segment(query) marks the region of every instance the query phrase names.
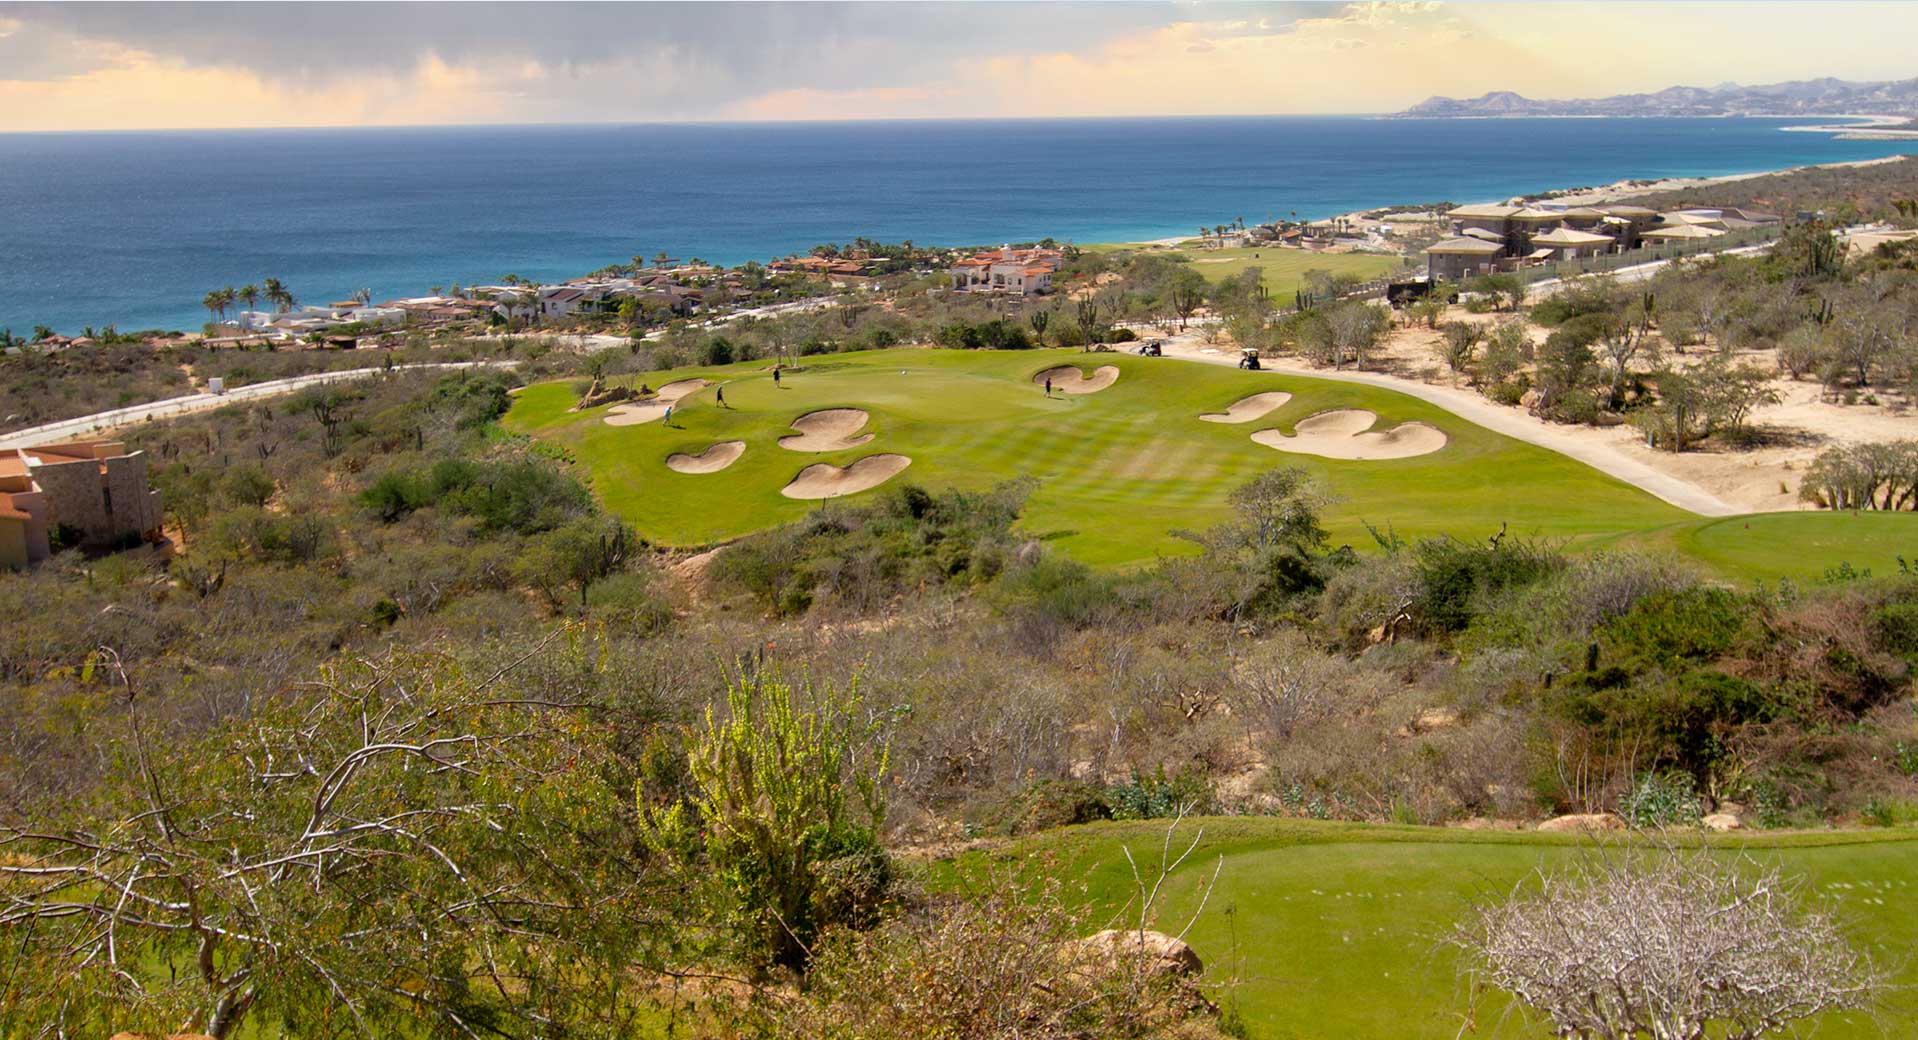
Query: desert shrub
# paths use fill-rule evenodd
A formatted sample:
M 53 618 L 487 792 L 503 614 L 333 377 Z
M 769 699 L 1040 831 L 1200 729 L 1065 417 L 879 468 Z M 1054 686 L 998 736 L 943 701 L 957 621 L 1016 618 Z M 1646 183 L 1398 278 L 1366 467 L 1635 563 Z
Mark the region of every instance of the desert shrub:
M 1888 652 L 1908 657 L 1918 656 L 1918 602 L 1894 602 L 1878 607 L 1871 619 L 1874 640 L 1878 646 Z
M 214 518 L 209 534 L 211 541 L 226 553 L 277 564 L 299 564 L 334 555 L 338 550 L 337 532 L 329 520 L 305 511 L 274 515 L 256 507 L 239 507 Z
M 1448 537 L 1421 542 L 1414 550 L 1416 592 L 1408 608 L 1412 618 L 1425 631 L 1451 634 L 1464 630 L 1495 596 L 1540 581 L 1565 566 L 1565 558 L 1552 548 L 1520 539 L 1496 538 L 1481 546 L 1464 543 Z
M 843 691 L 805 683 L 797 688 L 778 676 L 762 674 L 752 679 L 729 677 L 724 721 L 712 708 L 687 744 L 687 795 L 666 801 L 641 786 L 637 792 L 648 846 L 691 884 L 706 891 L 717 920 L 733 938 L 736 954 L 756 969 L 774 965 L 803 971 L 820 930 L 836 926 L 866 927 L 873 922 L 892 882 L 892 866 L 877 838 L 885 807 L 881 784 L 887 769 L 888 749 L 880 728 L 865 717 L 856 684 Z
M 1711 660 L 1731 649 L 1751 614 L 1749 600 L 1723 588 L 1702 586 L 1679 590 L 1653 593 L 1640 599 L 1630 611 L 1602 626 L 1603 639 L 1619 653 L 1660 664 L 1670 664 L 1685 660 Z
M 857 609 L 872 609 L 910 588 L 949 585 L 963 587 L 989 581 L 1009 565 L 1017 549 L 1012 527 L 1032 486 L 1031 481 L 1011 481 L 983 494 L 950 490 L 935 494 L 911 483 L 888 488 L 862 506 L 828 506 L 797 523 L 739 541 L 719 556 L 712 574 L 721 584 L 748 593 L 777 613 L 801 614 L 817 601 L 836 601 Z
M 1112 818 L 1113 810 L 1108 798 L 1108 788 L 1081 780 L 1043 780 L 1024 786 L 987 815 L 989 829 L 1014 836 Z
M 1189 763 L 1169 777 L 1162 764 L 1151 773 L 1135 773 L 1124 782 L 1108 786 L 1103 794 L 1113 819 L 1150 819 L 1169 818 L 1187 814 L 1204 815 L 1215 811 L 1216 801 L 1211 781 L 1196 764 Z
M 1151 947 L 1120 942 L 1105 946 L 1080 941 L 1099 927 L 1086 911 L 1074 908 L 1059 882 L 990 878 L 872 931 L 835 930 L 820 946 L 802 996 L 768 1005 L 767 1035 L 865 1040 L 991 1040 L 1015 1036 L 1029 1040 L 1164 1038 L 1168 1040 L 1208 1040 L 1219 1037 L 1216 1016 L 1194 981 L 1167 971 Z M 744 1035 L 744 1031 L 729 1026 L 727 1035 Z
M 613 574 L 589 585 L 586 600 L 587 614 L 620 629 L 648 632 L 663 628 L 672 621 L 672 609 L 655 592 L 652 579 L 644 573 L 628 572 Z
M 360 496 L 360 503 L 388 523 L 422 508 L 437 507 L 452 514 L 476 517 L 486 530 L 531 534 L 549 530 L 592 509 L 590 495 L 580 482 L 551 463 L 531 456 L 487 462 L 451 456 L 426 463 L 397 466 L 379 475 Z
M 1645 828 L 1661 828 L 1679 826 L 1696 826 L 1702 817 L 1701 805 L 1691 776 L 1684 773 L 1648 773 L 1641 776 L 1630 791 L 1620 799 L 1617 809 L 1620 816 L 1633 826 Z

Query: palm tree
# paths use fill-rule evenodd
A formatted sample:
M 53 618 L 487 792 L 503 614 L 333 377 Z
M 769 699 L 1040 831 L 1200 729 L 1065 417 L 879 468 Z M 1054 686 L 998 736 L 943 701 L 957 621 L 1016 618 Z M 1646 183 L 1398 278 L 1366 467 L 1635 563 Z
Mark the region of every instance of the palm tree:
M 631 257 L 631 270 L 632 274 L 637 275 L 646 267 L 643 254 L 637 253 Z
M 219 289 L 208 292 L 203 298 L 202 305 L 209 313 L 210 321 L 217 322 L 222 308 L 222 293 Z
M 281 313 L 291 310 L 296 303 L 294 296 L 278 278 L 268 278 L 264 280 L 263 295 Z
M 668 253 L 662 250 L 656 253 L 654 257 L 655 265 L 658 268 L 663 269 L 670 258 Z
M 239 300 L 246 305 L 247 310 L 251 310 L 255 308 L 260 295 L 260 291 L 257 285 L 249 283 L 241 288 L 237 294 Z
M 372 289 L 363 287 L 354 291 L 351 298 L 363 307 L 369 305 L 372 294 Z

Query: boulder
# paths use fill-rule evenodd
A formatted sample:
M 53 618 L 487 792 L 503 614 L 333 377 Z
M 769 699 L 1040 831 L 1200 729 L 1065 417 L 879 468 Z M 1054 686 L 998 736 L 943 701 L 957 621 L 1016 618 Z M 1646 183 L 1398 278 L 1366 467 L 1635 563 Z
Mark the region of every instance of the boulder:
M 1079 941 L 1081 948 L 1115 957 L 1136 952 L 1151 957 L 1155 972 L 1167 975 L 1195 975 L 1202 971 L 1201 959 L 1184 940 L 1156 931 L 1132 929 L 1107 929 Z
M 1728 812 L 1718 812 L 1703 817 L 1701 824 L 1705 829 L 1717 832 L 1725 832 L 1742 828 L 1742 822 L 1736 814 Z
M 1589 814 L 1569 814 L 1542 821 L 1536 829 L 1542 832 L 1599 832 L 1620 831 L 1627 828 L 1623 819 L 1611 813 L 1593 813 Z
M 644 386 L 637 389 L 629 386 L 619 385 L 606 387 L 601 379 L 595 378 L 572 410 L 583 411 L 609 404 L 640 400 L 654 395 Z

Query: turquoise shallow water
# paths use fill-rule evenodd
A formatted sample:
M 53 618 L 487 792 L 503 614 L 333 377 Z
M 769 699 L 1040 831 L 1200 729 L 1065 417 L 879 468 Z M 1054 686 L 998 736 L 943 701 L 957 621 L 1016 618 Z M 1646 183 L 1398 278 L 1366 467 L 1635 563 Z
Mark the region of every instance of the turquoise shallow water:
M 782 124 L 572 126 L 0 135 L 0 325 L 22 333 L 38 323 L 75 333 L 84 325 L 197 328 L 206 316 L 197 303 L 208 289 L 279 276 L 303 301 L 335 300 L 364 285 L 379 298 L 515 274 L 552 279 L 657 251 L 735 263 L 857 237 L 971 245 L 1042 237 L 1101 242 L 1194 233 L 1200 223 L 1324 216 L 1376 205 L 1446 200 L 1463 202 L 1634 177 L 1722 174 L 1895 154 L 1912 146 L 1779 131 L 1783 120 L 1399 120 L 1278 117 Z

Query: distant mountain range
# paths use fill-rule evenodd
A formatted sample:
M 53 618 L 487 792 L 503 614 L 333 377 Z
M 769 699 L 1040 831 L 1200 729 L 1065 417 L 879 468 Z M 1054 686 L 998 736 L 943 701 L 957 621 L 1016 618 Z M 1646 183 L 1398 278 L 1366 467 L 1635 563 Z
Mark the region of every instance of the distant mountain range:
M 1568 100 L 1531 99 L 1510 91 L 1495 91 L 1471 100 L 1434 96 L 1396 115 L 1403 117 L 1509 117 L 1576 116 L 1649 117 L 1708 117 L 1765 115 L 1918 114 L 1918 78 L 1897 81 L 1857 82 L 1825 78 L 1758 86 L 1727 84 L 1709 88 L 1675 86 L 1655 93 Z

